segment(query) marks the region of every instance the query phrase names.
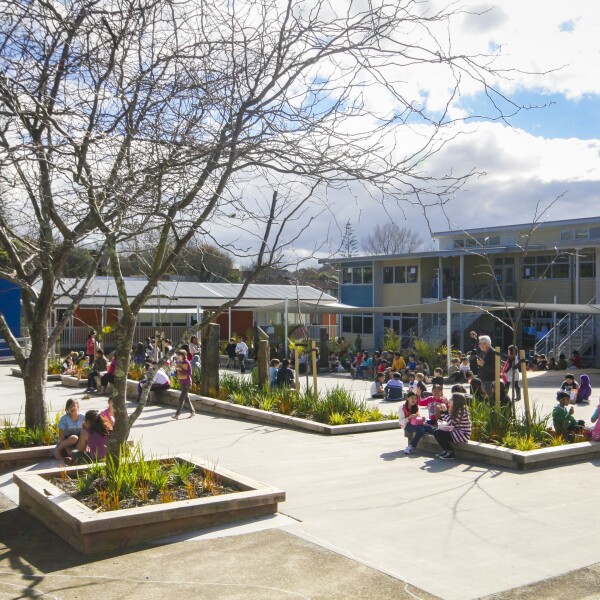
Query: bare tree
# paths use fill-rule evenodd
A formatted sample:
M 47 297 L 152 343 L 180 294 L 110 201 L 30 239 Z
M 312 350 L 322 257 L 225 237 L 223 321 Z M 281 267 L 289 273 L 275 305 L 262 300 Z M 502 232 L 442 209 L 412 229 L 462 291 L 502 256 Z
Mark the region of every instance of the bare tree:
M 406 227 L 399 227 L 391 222 L 387 222 L 382 225 L 377 224 L 372 232 L 362 238 L 362 248 L 366 253 L 376 255 L 387 255 L 411 253 L 420 250 L 423 246 L 424 240 L 418 233 Z
M 0 221 L 0 239 L 15 272 L 4 273 L 21 286 L 29 306 L 34 274 L 43 278 L 40 309 L 27 309 L 37 362 L 44 362 L 47 346 L 43 339 L 55 287 L 68 252 L 80 241 L 106 243 L 110 270 L 117 285 L 122 314 L 116 329 L 118 359 L 115 390 L 117 419 L 116 440 L 124 439 L 138 412 L 128 419 L 125 410 L 125 380 L 137 314 L 195 236 L 229 236 L 227 244 L 237 256 L 249 257 L 259 270 L 291 263 L 298 238 L 316 219 L 333 212 L 328 200 L 329 192 L 362 186 L 370 196 L 388 202 L 444 203 L 473 173 L 424 174 L 422 165 L 456 135 L 447 111 L 431 112 L 411 97 L 403 73 L 444 71 L 450 78 L 449 105 L 467 80 L 489 94 L 495 74 L 490 56 L 454 55 L 449 39 L 433 34 L 461 13 L 452 6 L 426 13 L 412 0 L 345 5 L 337 9 L 323 0 L 307 4 L 294 0 L 241 0 L 235 3 L 168 0 L 84 0 L 61 2 L 0 0 L 3 18 L 0 28 L 0 160 L 11 197 L 21 209 L 14 224 Z M 137 238 L 153 234 L 154 252 L 146 269 L 147 283 L 136 297 L 129 297 L 121 263 L 122 253 L 135 250 Z M 18 247 L 10 236 L 11 226 L 23 231 Z

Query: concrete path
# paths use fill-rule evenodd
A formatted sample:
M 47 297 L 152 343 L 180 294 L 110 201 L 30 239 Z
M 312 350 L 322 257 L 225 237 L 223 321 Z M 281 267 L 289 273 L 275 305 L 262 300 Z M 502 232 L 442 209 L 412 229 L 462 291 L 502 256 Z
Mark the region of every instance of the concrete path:
M 142 442 L 145 449 L 158 454 L 172 451 L 193 453 L 287 491 L 287 501 L 279 509 L 290 518 L 275 525 L 278 530 L 319 546 L 386 574 L 439 598 L 461 600 L 496 594 L 587 567 L 600 561 L 600 538 L 593 534 L 600 526 L 600 488 L 597 461 L 528 473 L 522 473 L 454 462 L 442 462 L 424 455 L 403 456 L 405 441 L 400 431 L 396 430 L 348 436 L 325 437 L 205 415 L 174 422 L 169 418 L 173 410 L 154 406 L 148 407 L 134 428 L 133 437 Z M 554 393 L 563 374 L 536 374 L 532 381 L 534 403 L 543 408 L 554 406 Z M 4 390 L 0 413 L 18 414 L 22 399 L 21 381 L 7 378 L 0 366 L 0 384 Z M 52 384 L 48 393 L 54 407 L 62 405 L 74 392 Z M 318 596 L 313 590 L 306 597 L 403 598 L 394 591 L 373 595 L 354 594 Z M 0 491 L 14 500 L 14 486 L 2 477 Z M 578 417 L 588 419 L 592 406 L 577 408 Z M 103 399 L 93 398 L 83 406 L 104 406 Z M 186 544 L 203 542 L 201 535 Z M 564 597 L 523 595 L 524 598 Z M 415 589 L 414 597 L 428 597 Z M 592 383 L 600 378 L 597 373 L 592 374 Z M 512 598 L 510 592 L 497 598 Z

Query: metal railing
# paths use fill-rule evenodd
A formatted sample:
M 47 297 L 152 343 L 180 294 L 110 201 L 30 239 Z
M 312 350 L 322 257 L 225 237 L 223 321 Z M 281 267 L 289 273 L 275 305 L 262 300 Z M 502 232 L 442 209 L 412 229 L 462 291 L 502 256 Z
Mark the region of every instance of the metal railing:
M 569 355 L 576 349 L 581 355 L 592 346 L 595 341 L 595 315 L 590 315 L 582 321 L 580 315 L 566 314 L 542 337 L 536 343 L 533 351 L 537 354 L 554 355 L 555 359 L 562 353 Z M 594 304 L 596 300 L 595 296 L 586 304 Z M 575 328 L 572 327 L 575 320 Z

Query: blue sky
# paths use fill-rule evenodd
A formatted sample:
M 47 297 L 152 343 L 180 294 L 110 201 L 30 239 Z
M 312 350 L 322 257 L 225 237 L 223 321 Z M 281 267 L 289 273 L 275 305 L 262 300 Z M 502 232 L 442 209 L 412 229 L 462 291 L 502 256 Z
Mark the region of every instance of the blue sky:
M 600 96 L 596 94 L 585 94 L 575 99 L 570 99 L 559 93 L 547 94 L 526 90 L 519 93 L 511 95 L 511 99 L 519 105 L 534 107 L 528 110 L 522 110 L 507 120 L 511 126 L 524 130 L 533 135 L 549 138 L 576 138 L 584 140 L 600 139 Z M 469 99 L 462 104 L 472 112 L 487 112 L 487 99 L 482 94 Z M 511 111 L 508 103 L 504 103 L 507 111 Z

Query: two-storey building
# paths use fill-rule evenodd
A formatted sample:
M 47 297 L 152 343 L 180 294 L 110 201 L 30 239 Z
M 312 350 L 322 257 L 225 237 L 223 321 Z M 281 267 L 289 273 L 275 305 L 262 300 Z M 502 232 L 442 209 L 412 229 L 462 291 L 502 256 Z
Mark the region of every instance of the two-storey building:
M 350 340 L 360 333 L 367 346 L 377 347 L 382 344 L 384 328 L 393 328 L 408 345 L 414 334 L 438 342 L 446 338 L 445 314 L 428 315 L 418 312 L 385 312 L 380 308 L 424 304 L 450 296 L 463 302 L 530 303 L 532 308 L 525 307 L 519 329 L 519 344 L 529 350 L 556 324 L 560 324 L 558 343 L 584 323 L 589 331 L 595 331 L 595 317 L 577 314 L 576 305 L 593 304 L 600 295 L 600 280 L 597 276 L 596 265 L 600 259 L 600 217 L 548 222 L 434 232 L 437 250 L 398 255 L 367 256 L 330 259 L 321 262 L 335 264 L 339 271 L 339 299 L 341 303 L 366 308 L 362 315 L 341 315 L 339 334 Z M 489 332 L 500 346 L 509 343 L 511 334 L 498 320 L 479 312 L 453 318 L 451 327 L 454 345 L 461 346 L 466 332 L 473 328 Z M 576 347 L 591 356 L 595 354 L 595 340 L 598 336 L 594 334 L 592 342 L 588 338 Z M 572 305 L 573 314 L 557 313 L 545 305 L 555 303 Z M 573 338 L 567 348 L 573 349 Z

